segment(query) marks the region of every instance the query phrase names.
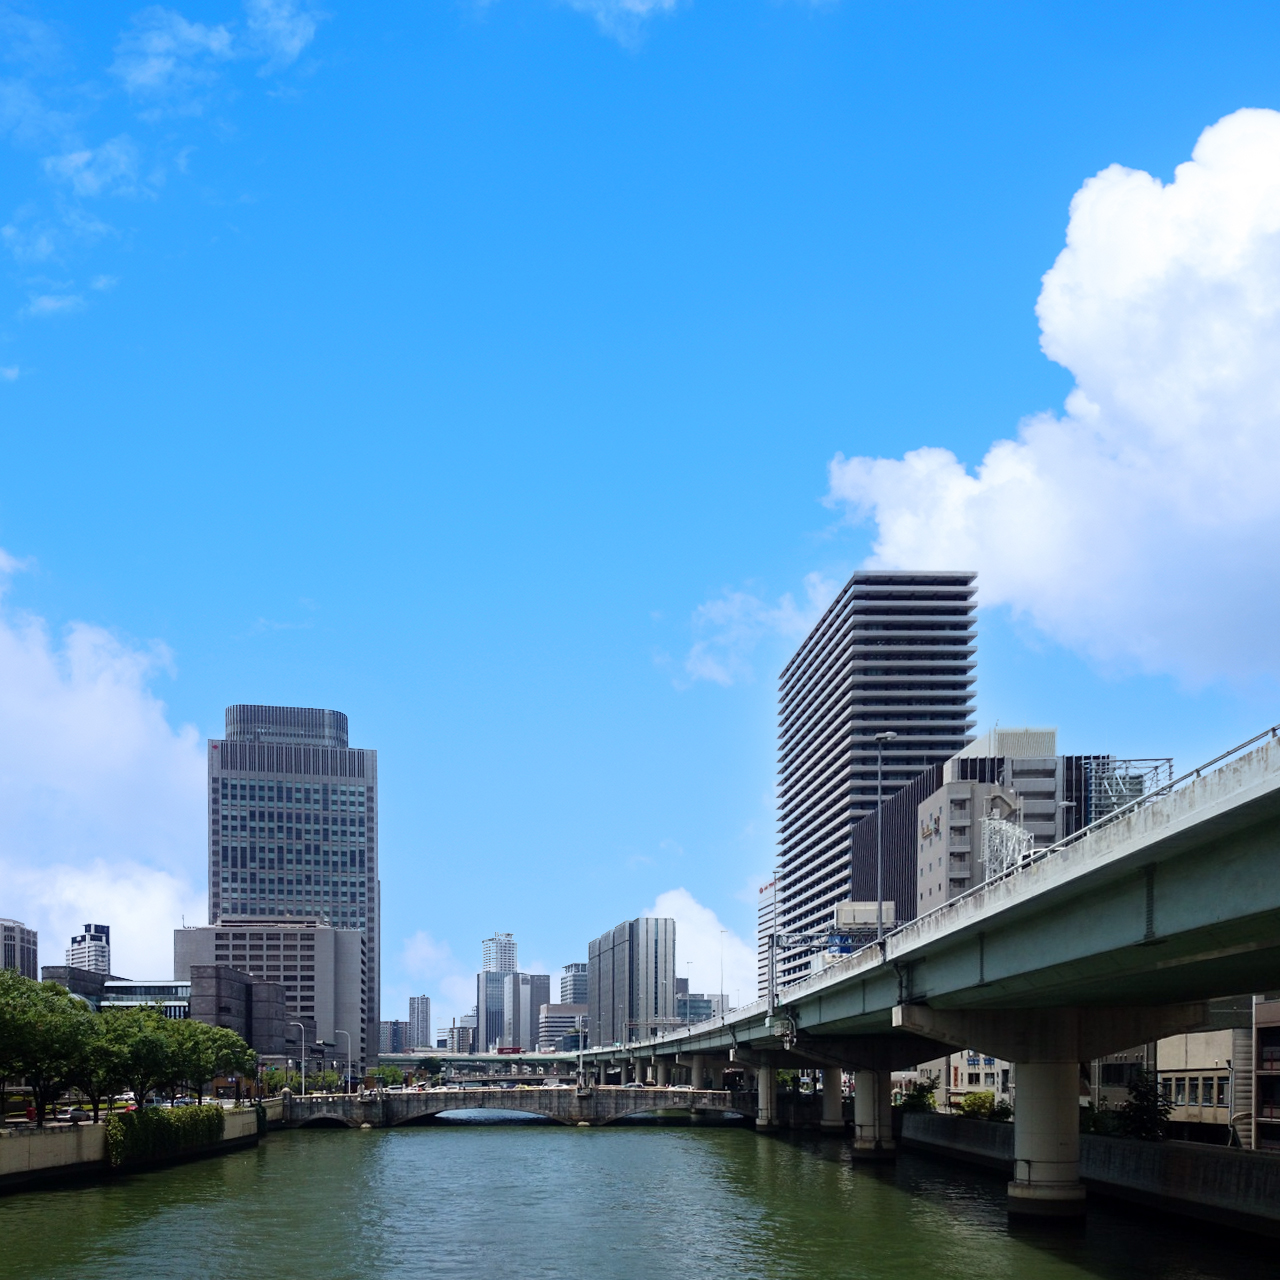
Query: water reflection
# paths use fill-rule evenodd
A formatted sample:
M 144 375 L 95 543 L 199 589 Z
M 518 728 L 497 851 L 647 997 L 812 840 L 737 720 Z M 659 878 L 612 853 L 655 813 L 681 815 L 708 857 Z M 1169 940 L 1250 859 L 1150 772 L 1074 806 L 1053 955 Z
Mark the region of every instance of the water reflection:
M 1005 1217 L 1003 1179 L 908 1154 L 891 1166 L 855 1164 L 846 1142 L 813 1138 L 760 1138 L 749 1130 L 684 1127 L 586 1130 L 489 1123 L 379 1131 L 302 1131 L 275 1135 L 256 1150 L 102 1185 L 19 1195 L 0 1201 L 0 1277 L 212 1277 L 262 1271 L 328 1277 L 457 1277 L 634 1280 L 669 1274 L 766 1280 L 960 1280 L 1068 1280 L 1257 1280 L 1277 1274 L 1263 1252 L 1225 1236 L 1113 1205 L 1095 1204 L 1083 1230 L 1012 1233 Z

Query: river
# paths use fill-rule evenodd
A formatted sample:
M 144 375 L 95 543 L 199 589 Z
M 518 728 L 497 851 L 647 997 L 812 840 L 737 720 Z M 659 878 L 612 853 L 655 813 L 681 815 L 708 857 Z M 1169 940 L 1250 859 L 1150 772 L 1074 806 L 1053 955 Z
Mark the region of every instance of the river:
M 750 1130 L 712 1127 L 566 1129 L 549 1125 L 476 1123 L 390 1130 L 310 1130 L 274 1133 L 256 1149 L 100 1184 L 12 1195 L 0 1201 L 0 1280 L 226 1278 L 478 1277 L 482 1280 L 661 1280 L 672 1275 L 704 1280 L 1057 1280 L 1259 1280 L 1276 1277 L 1275 1248 L 1098 1200 L 1083 1229 L 1009 1230 L 1001 1178 L 906 1153 L 890 1167 L 854 1165 L 846 1142 L 816 1137 L 759 1137 Z

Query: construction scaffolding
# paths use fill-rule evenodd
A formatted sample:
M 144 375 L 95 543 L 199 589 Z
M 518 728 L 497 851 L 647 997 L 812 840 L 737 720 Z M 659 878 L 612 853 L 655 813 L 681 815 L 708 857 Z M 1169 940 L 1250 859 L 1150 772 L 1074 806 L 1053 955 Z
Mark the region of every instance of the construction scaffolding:
M 1015 822 L 989 816 L 981 821 L 981 838 L 983 865 L 986 879 L 993 878 L 1020 865 L 1029 859 L 1034 851 L 1034 838 L 1031 832 Z

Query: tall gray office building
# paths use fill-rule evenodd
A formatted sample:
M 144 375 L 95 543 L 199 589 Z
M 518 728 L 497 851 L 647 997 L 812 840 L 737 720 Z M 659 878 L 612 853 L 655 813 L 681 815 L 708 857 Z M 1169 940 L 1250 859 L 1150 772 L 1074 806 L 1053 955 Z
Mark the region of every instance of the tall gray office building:
M 348 748 L 348 716 L 333 710 L 236 704 L 226 709 L 226 737 L 208 742 L 209 808 L 209 924 L 243 922 L 249 926 L 297 920 L 362 932 L 365 940 L 366 988 L 366 1045 L 378 1044 L 380 985 L 377 750 Z
M 832 925 L 836 903 L 854 896 L 863 901 L 874 895 L 875 868 L 853 865 L 852 826 L 875 810 L 877 798 L 877 733 L 897 735 L 883 744 L 883 795 L 885 800 L 928 768 L 954 756 L 969 742 L 974 720 L 976 574 L 969 572 L 859 571 L 849 580 L 781 673 L 779 701 L 779 858 L 775 895 L 775 928 L 782 932 L 822 931 Z M 777 969 L 782 982 L 798 981 L 811 971 L 810 953 L 799 949 L 783 956 Z M 898 916 L 914 914 L 914 891 L 911 902 L 899 904 Z
M 590 1042 L 596 1046 L 622 1044 L 649 1037 L 677 1024 L 675 967 L 676 926 L 672 918 L 641 918 L 622 923 L 588 944 L 587 998 Z

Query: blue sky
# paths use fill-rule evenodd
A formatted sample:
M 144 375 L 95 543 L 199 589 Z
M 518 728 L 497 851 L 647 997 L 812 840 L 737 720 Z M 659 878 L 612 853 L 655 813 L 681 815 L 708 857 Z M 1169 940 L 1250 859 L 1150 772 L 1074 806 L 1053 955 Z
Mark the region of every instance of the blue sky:
M 981 572 L 979 722 L 1058 724 L 1063 748 L 1199 761 L 1275 722 L 1276 416 L 1280 131 L 1276 7 L 1264 5 L 867 5 L 776 0 L 505 0 L 371 7 L 212 0 L 167 8 L 38 3 L 0 9 L 0 699 L 3 913 L 40 925 L 46 964 L 84 919 L 113 923 L 123 972 L 168 972 L 167 928 L 203 911 L 203 744 L 233 700 L 329 706 L 348 712 L 354 743 L 381 751 L 384 1017 L 422 989 L 457 1014 L 486 932 L 514 930 L 525 963 L 551 969 L 584 956 L 587 937 L 656 905 L 679 911 L 696 987 L 714 988 L 724 927 L 731 989 L 748 987 L 755 889 L 772 866 L 775 675 L 832 589 L 861 563 L 934 563 Z

